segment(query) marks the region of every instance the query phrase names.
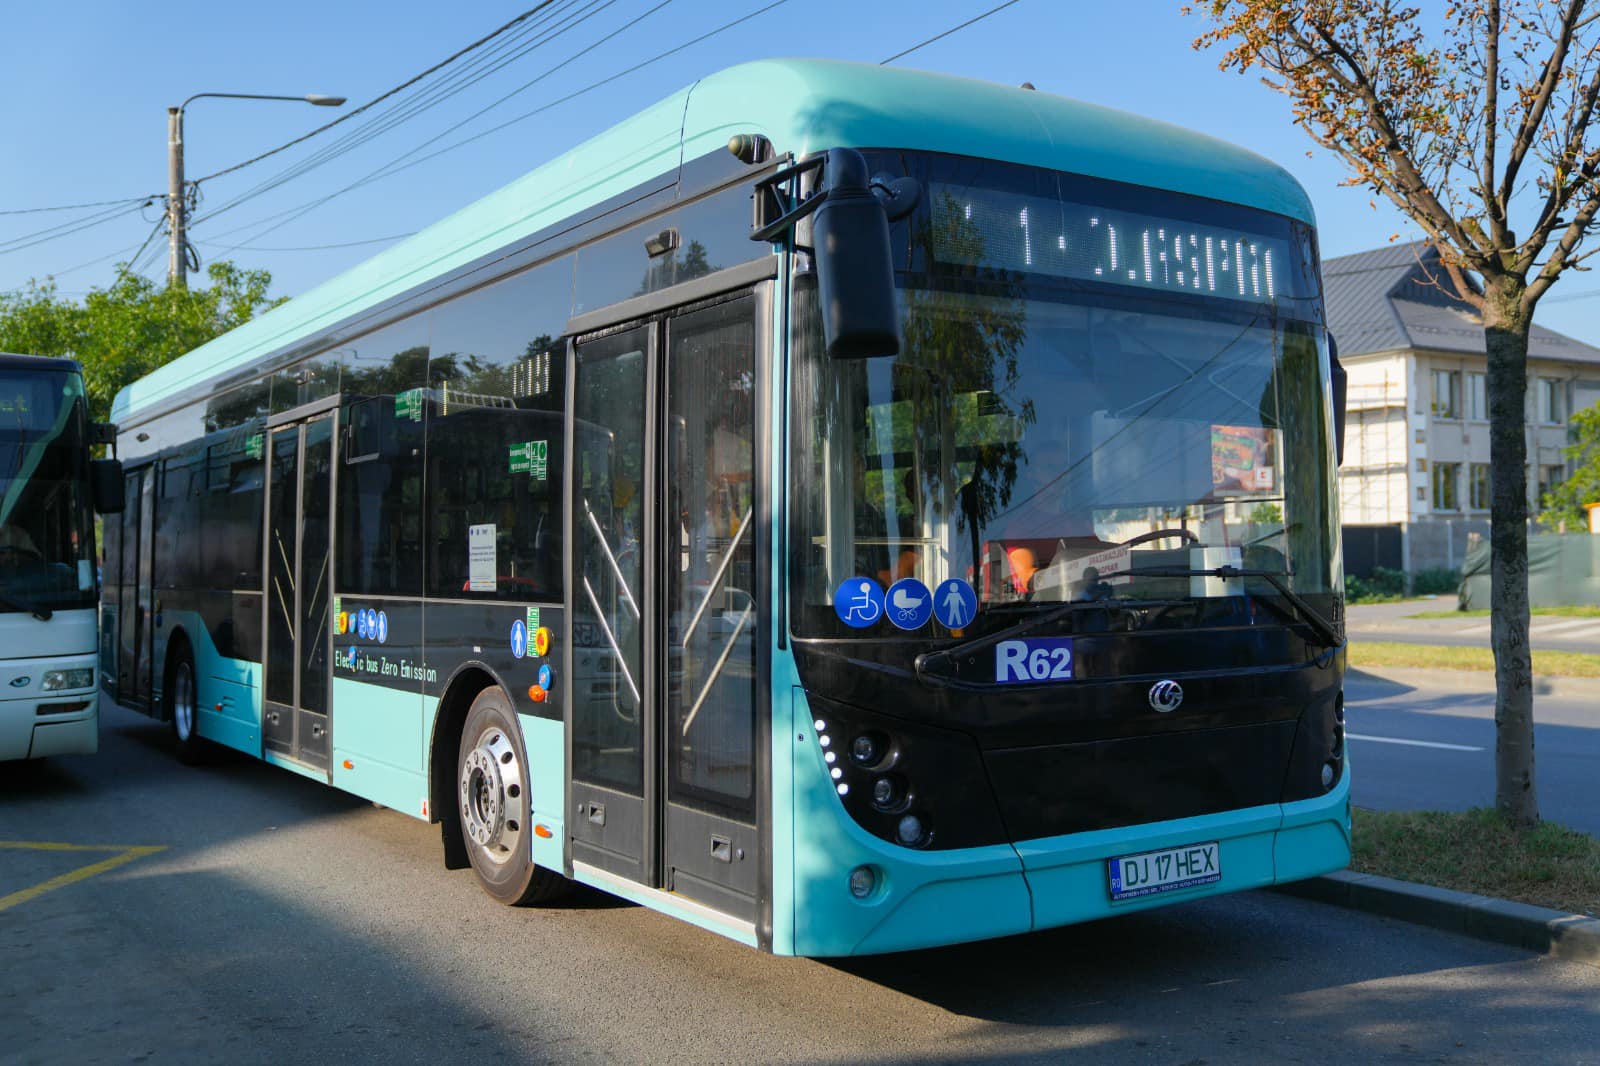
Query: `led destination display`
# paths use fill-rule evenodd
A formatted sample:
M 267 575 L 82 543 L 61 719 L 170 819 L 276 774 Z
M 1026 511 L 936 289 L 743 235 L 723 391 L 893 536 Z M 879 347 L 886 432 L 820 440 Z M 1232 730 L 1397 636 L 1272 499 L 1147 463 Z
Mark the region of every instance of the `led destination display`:
M 1208 224 L 1036 196 L 935 183 L 931 185 L 935 258 L 941 261 L 1165 291 L 1178 291 L 1268 304 L 1280 296 L 1307 296 L 1289 240 Z

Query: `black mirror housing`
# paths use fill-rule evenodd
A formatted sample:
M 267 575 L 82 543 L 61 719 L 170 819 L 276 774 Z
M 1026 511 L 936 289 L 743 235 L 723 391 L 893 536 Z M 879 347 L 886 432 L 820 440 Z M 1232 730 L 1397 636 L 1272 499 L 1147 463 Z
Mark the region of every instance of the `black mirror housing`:
M 94 510 L 100 514 L 119 514 L 125 509 L 125 484 L 123 466 L 119 459 L 90 459 L 89 468 L 90 489 Z
M 865 159 L 855 150 L 837 149 L 829 151 L 826 166 L 827 195 L 812 217 L 812 237 L 827 354 L 834 358 L 861 358 L 896 355 L 899 350 L 899 318 L 896 306 L 891 244 L 886 209 L 872 190 Z
M 1336 451 L 1336 465 L 1342 465 L 1345 448 L 1347 395 L 1348 389 L 1348 376 L 1339 359 L 1336 339 L 1330 334 L 1328 338 Z

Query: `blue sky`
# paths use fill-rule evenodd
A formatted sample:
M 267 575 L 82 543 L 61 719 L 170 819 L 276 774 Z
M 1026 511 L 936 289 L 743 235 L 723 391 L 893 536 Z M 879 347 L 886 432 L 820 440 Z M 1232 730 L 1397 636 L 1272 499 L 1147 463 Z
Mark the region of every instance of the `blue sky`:
M 303 159 L 360 119 L 269 160 L 208 183 L 192 235 L 204 262 L 223 257 L 273 272 L 275 293 L 298 294 L 386 246 L 379 239 L 416 231 L 710 71 L 765 55 L 808 55 L 876 62 L 990 8 L 997 0 L 795 0 L 555 108 L 330 201 L 287 222 L 271 218 L 346 186 L 437 136 L 431 151 L 549 103 L 764 6 L 772 0 L 667 0 L 628 0 L 558 0 L 554 10 L 591 16 L 534 52 L 343 155 L 204 221 L 204 217 Z M 396 0 L 381 4 L 294 0 L 252 5 L 174 0 L 155 6 L 108 0 L 82 0 L 74 4 L 13 6 L 0 58 L 5 162 L 0 164 L 0 212 L 158 194 L 166 189 L 166 108 L 198 92 L 343 94 L 356 106 L 402 82 L 532 6 L 534 0 L 489 0 L 453 5 Z M 1038 89 L 1149 115 L 1240 144 L 1283 165 L 1303 183 L 1316 206 L 1325 258 L 1382 246 L 1393 233 L 1415 238 L 1415 229 L 1363 190 L 1339 187 L 1345 171 L 1291 124 L 1288 102 L 1252 77 L 1220 72 L 1217 55 L 1190 48 L 1204 24 L 1170 0 L 1021 0 L 1014 6 L 900 61 L 902 65 L 1014 84 L 1030 80 Z M 0 216 L 0 292 L 50 274 L 71 295 L 109 283 L 114 261 L 128 258 L 155 228 L 159 206 L 116 216 L 81 232 L 21 248 L 5 243 L 99 210 Z M 292 139 L 341 113 L 294 103 L 200 99 L 186 116 L 187 173 L 191 179 L 220 170 Z M 1540 323 L 1600 346 L 1600 283 L 1565 278 L 1538 315 Z M 481 115 L 469 117 L 591 44 L 594 51 Z M 158 234 L 145 256 L 151 276 L 165 276 L 164 238 Z

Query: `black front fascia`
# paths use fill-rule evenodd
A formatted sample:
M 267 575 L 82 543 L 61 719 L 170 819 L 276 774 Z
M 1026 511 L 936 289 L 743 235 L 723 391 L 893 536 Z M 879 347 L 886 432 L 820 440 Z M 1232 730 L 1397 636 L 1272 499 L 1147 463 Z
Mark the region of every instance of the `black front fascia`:
M 874 773 L 846 758 L 854 728 L 888 735 L 902 776 L 935 824 L 928 848 L 967 847 L 1163 821 L 1322 796 L 1324 765 L 1333 761 L 1336 781 L 1342 770 L 1341 690 L 1345 668 L 1345 651 L 1320 647 L 1289 627 L 1259 626 L 1075 636 L 1074 653 L 1080 676 L 1068 682 L 998 685 L 983 681 L 979 662 L 966 663 L 962 679 L 918 678 L 913 663 L 918 654 L 935 649 L 931 642 L 911 640 L 795 640 L 796 667 L 809 697 L 842 721 L 837 740 L 850 789 L 842 801 L 860 825 L 892 841 L 895 820 L 871 803 Z M 1184 694 L 1180 707 L 1163 713 L 1151 706 L 1151 687 L 1164 679 L 1179 682 Z M 984 648 L 970 657 L 988 662 L 992 679 L 993 648 Z

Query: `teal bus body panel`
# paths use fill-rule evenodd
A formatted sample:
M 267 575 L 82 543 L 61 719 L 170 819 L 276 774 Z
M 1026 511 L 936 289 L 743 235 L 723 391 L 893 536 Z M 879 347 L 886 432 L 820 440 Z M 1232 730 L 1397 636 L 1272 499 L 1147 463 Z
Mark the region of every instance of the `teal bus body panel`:
M 1315 224 L 1311 201 L 1293 177 L 1276 164 L 1236 146 L 1182 128 L 1107 107 L 978 80 L 838 61 L 782 59 L 745 64 L 708 77 L 693 86 L 685 119 L 684 158 L 691 159 L 714 150 L 734 133 L 755 130 L 769 136 L 778 151 L 802 155 L 836 146 L 923 149 L 1031 165 L 1229 201 Z
M 839 801 L 815 736 L 808 704 L 801 688 L 792 689 L 794 732 L 788 733 L 785 757 L 793 764 L 791 885 L 794 913 L 794 953 L 811 956 L 852 955 L 988 938 L 1029 931 L 1031 927 L 1028 891 L 1016 851 L 1008 844 L 952 851 L 923 851 L 901 848 L 868 833 L 851 819 Z M 865 900 L 856 900 L 849 891 L 848 874 L 859 865 L 873 866 L 880 874 L 877 890 Z
M 1350 771 L 1347 751 L 1343 779 L 1328 796 L 1284 804 L 1283 824 L 1276 838 L 1274 855 L 1276 878 L 1281 883 L 1319 875 L 1348 865 L 1351 853 L 1350 790 Z
M 170 646 L 172 633 L 180 631 L 187 640 L 193 656 L 196 676 L 196 730 L 201 737 L 254 756 L 262 754 L 260 692 L 261 664 L 220 655 L 201 616 L 197 612 L 167 609 L 163 627 L 170 634 L 166 643 Z
M 429 794 L 426 753 L 427 725 L 432 716 L 425 708 L 425 703 L 437 703 L 418 692 L 410 692 L 334 677 L 330 721 L 332 744 L 332 785 L 414 818 L 426 820 Z
M 534 825 L 546 828 L 550 834 L 549 838 L 530 833 L 533 863 L 558 872 L 564 869 L 565 751 L 565 728 L 563 722 L 519 713 L 528 764 L 530 816 Z
M 148 375 L 117 393 L 110 417 L 120 423 L 191 388 L 247 369 L 278 350 L 322 329 L 359 319 L 363 313 L 481 256 L 504 249 L 652 178 L 672 179 L 682 161 L 722 149 L 732 132 L 764 132 L 778 152 L 802 154 L 837 145 L 920 148 L 1030 164 L 1214 198 L 1314 222 L 1310 201 L 1289 173 L 1254 154 L 1196 133 L 1120 111 L 1045 94 L 945 75 L 832 61 L 792 59 L 749 62 L 709 76 L 374 257 Z

